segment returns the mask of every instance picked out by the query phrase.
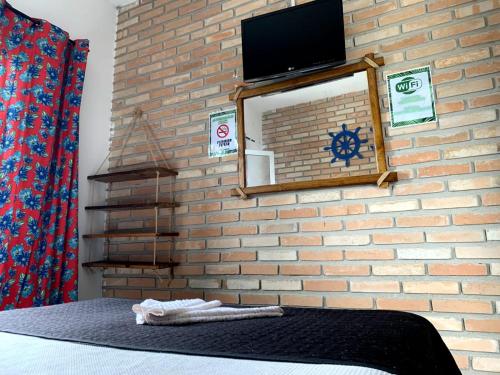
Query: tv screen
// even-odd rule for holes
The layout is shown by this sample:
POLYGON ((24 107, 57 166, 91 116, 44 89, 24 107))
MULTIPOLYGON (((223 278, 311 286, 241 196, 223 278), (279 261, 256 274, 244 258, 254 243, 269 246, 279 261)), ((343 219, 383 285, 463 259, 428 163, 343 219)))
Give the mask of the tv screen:
POLYGON ((243 20, 241 21, 242 31, 244 81, 251 82, 280 77, 290 74, 303 72, 310 69, 318 69, 345 63, 345 45, 342 0, 315 0, 315 1, 243 20))

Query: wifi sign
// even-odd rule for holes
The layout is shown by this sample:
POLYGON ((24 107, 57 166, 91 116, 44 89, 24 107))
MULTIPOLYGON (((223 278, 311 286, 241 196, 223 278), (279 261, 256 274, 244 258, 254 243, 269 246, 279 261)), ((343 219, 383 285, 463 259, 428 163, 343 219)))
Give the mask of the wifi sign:
POLYGON ((407 94, 411 94, 422 87, 422 81, 413 77, 406 77, 400 82, 396 84, 396 91, 400 93, 407 94))

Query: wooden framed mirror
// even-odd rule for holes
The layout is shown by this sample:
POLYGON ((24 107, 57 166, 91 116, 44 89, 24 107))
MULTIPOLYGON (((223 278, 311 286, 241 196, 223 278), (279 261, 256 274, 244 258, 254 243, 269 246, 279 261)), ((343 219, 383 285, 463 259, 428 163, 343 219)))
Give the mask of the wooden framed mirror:
POLYGON ((385 64, 383 58, 369 54, 357 63, 347 65, 263 85, 240 88, 229 97, 236 102, 238 130, 239 187, 231 194, 245 196, 253 194, 363 184, 376 184, 383 186, 397 180, 397 173, 387 171, 376 76, 376 68, 385 64))

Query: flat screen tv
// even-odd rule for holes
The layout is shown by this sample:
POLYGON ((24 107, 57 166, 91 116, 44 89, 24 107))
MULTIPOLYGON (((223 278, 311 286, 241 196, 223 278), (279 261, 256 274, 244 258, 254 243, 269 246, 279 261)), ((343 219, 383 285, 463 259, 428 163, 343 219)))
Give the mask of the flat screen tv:
POLYGON ((315 1, 243 20, 241 21, 242 34, 244 82, 252 82, 277 78, 292 74, 344 64, 346 60, 342 0, 315 0, 315 1))

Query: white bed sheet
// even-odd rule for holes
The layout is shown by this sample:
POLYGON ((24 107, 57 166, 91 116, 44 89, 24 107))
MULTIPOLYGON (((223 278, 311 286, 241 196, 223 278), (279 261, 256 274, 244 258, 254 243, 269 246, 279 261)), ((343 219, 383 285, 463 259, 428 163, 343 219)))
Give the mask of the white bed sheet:
POLYGON ((233 359, 224 358, 124 350, 107 347, 96 346, 52 340, 0 332, 0 374, 5 375, 64 375, 88 374, 93 375, 133 375, 137 374, 200 375, 206 374, 213 375, 367 375, 390 375, 386 372, 365 367, 321 364, 310 364, 233 359))

